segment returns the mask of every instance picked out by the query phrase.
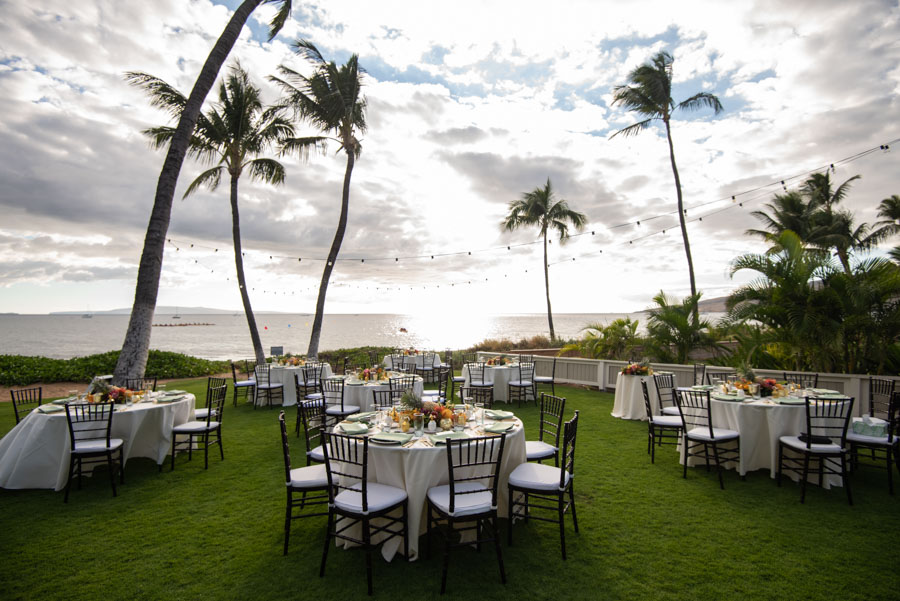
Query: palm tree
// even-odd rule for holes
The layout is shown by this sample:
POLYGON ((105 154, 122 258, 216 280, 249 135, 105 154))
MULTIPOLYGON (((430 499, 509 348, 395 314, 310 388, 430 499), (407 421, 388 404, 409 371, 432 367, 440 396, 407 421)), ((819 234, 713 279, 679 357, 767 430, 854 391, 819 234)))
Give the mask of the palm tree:
POLYGON ((278 9, 270 24, 269 39, 273 39, 283 26, 291 12, 292 0, 244 0, 235 11, 207 58, 184 106, 170 143, 158 181, 152 210, 145 237, 137 278, 134 301, 126 334, 114 373, 116 382, 123 382, 126 378, 143 377, 146 367, 153 319, 158 293, 165 244, 177 180, 203 104, 250 14, 261 4, 278 4, 278 9))
POLYGON ((549 278, 547 254, 547 231, 553 228, 559 235, 562 244, 568 236, 569 223, 580 231, 587 221, 587 217, 582 213, 570 209, 566 200, 555 201, 549 177, 544 188, 539 187, 524 194, 521 199, 513 201, 509 204, 509 213, 501 223, 501 227, 507 231, 513 231, 520 227, 537 225, 543 240, 543 261, 548 319, 551 340, 556 340, 553 322, 549 289, 549 278))
POLYGON ((358 66, 358 56, 354 54, 348 60, 346 64, 339 67, 333 62, 328 62, 311 42, 299 39, 294 45, 294 51, 312 64, 315 71, 308 77, 283 65, 278 66, 281 77, 270 78, 283 88, 287 95, 286 102, 293 107, 300 118, 323 132, 330 133, 347 156, 343 185, 341 210, 338 226, 324 268, 319 290, 309 346, 307 353, 311 358, 317 356, 324 312, 325 301, 329 280, 339 253, 346 228, 349 204, 350 181, 355 161, 361 154, 361 145, 357 135, 365 134, 367 129, 366 116, 366 98, 361 95, 363 70, 358 66))
POLYGON ((563 353, 573 350, 580 352, 582 356, 597 359, 631 359, 635 348, 642 342, 637 333, 639 321, 627 318, 618 318, 606 325, 599 323, 591 323, 582 328, 585 333, 582 339, 564 346, 559 353, 563 353))
POLYGON ((682 364, 688 361, 690 353, 695 349, 714 349, 718 347, 710 333, 711 323, 707 320, 694 317, 698 312, 698 306, 701 294, 689 296, 678 303, 670 303, 664 292, 660 291, 653 299, 656 305, 648 310, 647 341, 646 350, 659 361, 682 364))
MULTIPOLYGON (((887 240, 899 233, 900 233, 900 195, 893 195, 880 201, 877 216, 881 219, 874 224, 874 230, 869 238, 876 244, 887 240)), ((889 255, 896 262, 900 262, 900 246, 896 246, 889 251, 889 255)))
MULTIPOLYGON (((776 243, 781 233, 787 230, 793 231, 805 243, 810 242, 814 208, 806 200, 803 195, 796 191, 792 191, 782 194, 776 194, 771 202, 764 205, 770 213, 762 210, 754 211, 750 214, 763 222, 764 229, 749 229, 744 232, 748 235, 761 238, 771 243, 776 243)), ((776 253, 777 247, 772 247, 776 253)))
MULTIPOLYGON (((628 76, 632 85, 615 86, 613 93, 613 105, 620 104, 646 118, 614 133, 610 139, 622 133, 625 137, 636 135, 656 121, 662 121, 665 127, 669 150, 670 160, 676 188, 678 214, 689 271, 691 297, 697 294, 692 258, 686 225, 681 184, 675 158, 671 129, 671 115, 676 109, 693 111, 705 107, 713 108, 715 115, 724 109, 716 96, 705 92, 695 94, 676 105, 671 96, 673 56, 665 51, 660 51, 651 60, 651 64, 644 64, 634 69, 628 76)), ((698 319, 698 313, 694 312, 694 319, 698 319)))
MULTIPOLYGON (((293 125, 282 114, 282 107, 264 107, 260 99, 260 90, 252 85, 246 72, 237 63, 219 87, 218 104, 199 116, 194 134, 190 141, 189 154, 203 162, 217 164, 199 175, 188 187, 182 197, 186 198, 204 185, 213 192, 218 186, 224 173, 230 178, 230 197, 233 241, 237 279, 257 363, 266 361, 251 305, 243 267, 238 200, 238 181, 246 169, 251 179, 277 185, 284 182, 284 167, 274 159, 257 157, 274 145, 293 136, 293 125)), ((128 81, 147 90, 155 104, 165 106, 175 113, 184 106, 185 98, 173 87, 156 77, 142 73, 128 73, 128 81)), ((148 128, 143 133, 151 139, 154 149, 164 147, 174 137, 175 129, 168 126, 148 128)))

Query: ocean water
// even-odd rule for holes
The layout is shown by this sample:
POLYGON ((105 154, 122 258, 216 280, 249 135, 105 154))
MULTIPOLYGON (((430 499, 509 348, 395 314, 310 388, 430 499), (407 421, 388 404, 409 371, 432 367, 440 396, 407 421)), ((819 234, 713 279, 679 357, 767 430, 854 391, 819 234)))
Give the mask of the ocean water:
MULTIPOLYGON (((466 348, 489 338, 518 340, 540 334, 548 335, 547 314, 483 315, 456 318, 446 315, 343 314, 324 316, 320 350, 372 345, 442 350, 466 348)), ((121 349, 129 316, 96 314, 90 320, 77 315, 0 315, 0 354, 34 355, 55 358, 68 358, 121 349)), ((183 314, 179 321, 169 315, 158 316, 155 323, 162 324, 152 329, 151 348, 213 359, 245 358, 254 356, 244 314, 222 315, 183 314), (205 323, 211 325, 183 325, 192 323, 205 323)), ((264 349, 268 355, 271 346, 282 346, 287 353, 304 354, 308 347, 312 316, 297 314, 261 314, 256 317, 264 349)), ((554 314, 554 323, 558 337, 580 338, 582 328, 589 323, 605 323, 627 314, 600 313, 596 314, 554 314)), ((643 314, 629 314, 633 317, 645 321, 643 314)))

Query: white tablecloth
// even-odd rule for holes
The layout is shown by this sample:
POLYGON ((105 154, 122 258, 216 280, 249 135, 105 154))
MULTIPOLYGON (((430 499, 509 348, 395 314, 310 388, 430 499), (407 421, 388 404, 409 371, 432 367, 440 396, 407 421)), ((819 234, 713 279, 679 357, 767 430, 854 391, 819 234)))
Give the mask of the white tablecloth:
MULTIPOLYGON (((344 404, 347 405, 360 407, 361 412, 371 411, 374 405, 374 392, 380 390, 385 391, 390 389, 388 382, 362 384, 358 385, 345 382, 344 389, 344 404)), ((413 389, 415 393, 421 397, 424 390, 424 385, 422 377, 416 376, 415 383, 413 389)))
MULTIPOLYGON (((449 483, 446 449, 442 444, 434 447, 415 446, 408 448, 397 446, 385 446, 369 442, 368 480, 389 485, 406 490, 409 496, 408 511, 409 537, 409 561, 417 560, 419 537, 427 531, 427 504, 426 497, 428 488, 449 483)), ((508 479, 513 469, 526 461, 524 426, 517 418, 515 427, 508 432, 501 461, 498 488, 498 510, 500 516, 507 517, 508 479)), ((382 545, 382 555, 389 562, 398 550, 402 550, 402 540, 396 538, 382 545)))
MULTIPOLYGON (((279 383, 283 384, 284 406, 292 406, 297 404, 295 379, 298 375, 302 382, 304 378, 301 366, 270 366, 270 381, 273 383, 279 383)), ((322 371, 322 379, 332 378, 333 374, 330 364, 324 363, 322 371)))
MULTIPOLYGON (((519 370, 518 365, 509 365, 505 366, 485 366, 484 377, 485 382, 489 382, 493 384, 493 401, 509 402, 508 387, 508 382, 519 379, 519 370)), ((463 366, 462 375, 465 379, 464 384, 467 388, 470 384, 469 372, 467 366, 463 366)), ((530 390, 526 392, 528 400, 534 398, 530 390)))
MULTIPOLYGON (((38 488, 60 490, 65 487, 68 475, 70 452, 70 441, 65 411, 49 414, 45 414, 35 409, 10 431, 0 442, 0 487, 10 489, 38 488)), ((114 413, 110 437, 124 439, 123 453, 125 461, 133 457, 148 457, 161 464, 170 451, 173 427, 194 419, 195 399, 194 395, 186 395, 185 399, 171 403, 140 403, 114 413)))
POLYGON ((611 415, 618 418, 632 420, 647 420, 641 382, 646 380, 652 409, 655 415, 659 415, 658 398, 652 375, 643 376, 625 375, 620 372, 617 376, 613 411, 611 415))
MULTIPOLYGON (((778 465, 778 445, 780 436, 799 435, 805 428, 805 405, 784 405, 768 403, 777 403, 777 398, 770 401, 758 400, 742 402, 711 399, 711 413, 715 427, 736 430, 740 435, 739 463, 736 467, 733 461, 724 465, 729 468, 736 468, 741 475, 760 469, 769 469, 771 478, 777 477, 778 465)), ((825 488, 834 485, 841 486, 840 477, 825 477, 825 488)), ((818 481, 818 475, 811 470, 810 481, 818 481)), ((797 480, 797 476, 789 472, 783 474, 797 480)), ((681 452, 681 463, 685 455, 681 452)))

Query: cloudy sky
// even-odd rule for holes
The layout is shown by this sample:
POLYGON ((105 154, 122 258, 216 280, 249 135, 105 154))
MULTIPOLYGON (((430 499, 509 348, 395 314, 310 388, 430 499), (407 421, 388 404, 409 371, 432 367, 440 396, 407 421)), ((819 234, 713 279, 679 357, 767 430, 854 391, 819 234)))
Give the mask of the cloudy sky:
MULTIPOLYGON (((742 232, 758 223, 749 215, 785 186, 795 188, 808 172, 834 163, 837 182, 861 174, 846 202, 860 221, 873 222, 878 201, 900 191, 900 142, 887 153, 876 149, 900 136, 900 12, 896 1, 586 2, 362 2, 334 0, 324 3, 296 2, 292 19, 271 44, 264 38, 272 7, 259 8, 230 55, 247 69, 269 103, 279 93, 266 79, 283 63, 302 71, 308 69, 289 47, 297 37, 313 41, 327 58, 342 62, 355 52, 364 68, 369 128, 352 178, 349 228, 328 296, 328 312, 445 312, 449 319, 473 312, 544 312, 540 248, 533 230, 502 233, 499 224, 511 201, 551 179, 557 195, 590 218, 585 235, 551 246, 551 291, 556 312, 618 312, 644 309, 659 289, 678 297, 689 290, 681 238, 676 226, 674 188, 664 133, 656 127, 630 139, 609 136, 638 119, 610 102, 613 87, 627 82, 628 72, 662 49, 675 55, 675 101, 703 90, 717 95, 726 109, 718 116, 707 110, 677 115, 672 131, 688 212, 698 285, 707 297, 721 296, 750 276, 729 276, 729 263, 737 254, 765 250, 742 232), (875 148, 855 161, 842 160, 875 148)), ((128 70, 157 74, 186 93, 238 0, 44 0, 38 3, 0 0, 0 312, 96 311, 131 306, 138 258, 164 153, 150 149, 140 130, 168 122, 122 75, 128 70)), ((324 258, 337 224, 345 159, 335 146, 304 164, 284 156, 288 179, 281 188, 241 181, 241 218, 247 277, 257 310, 312 312, 324 258)), ((183 167, 172 215, 158 304, 236 309, 241 305, 235 281, 227 187, 180 200, 185 187, 205 167, 188 160, 183 167)))

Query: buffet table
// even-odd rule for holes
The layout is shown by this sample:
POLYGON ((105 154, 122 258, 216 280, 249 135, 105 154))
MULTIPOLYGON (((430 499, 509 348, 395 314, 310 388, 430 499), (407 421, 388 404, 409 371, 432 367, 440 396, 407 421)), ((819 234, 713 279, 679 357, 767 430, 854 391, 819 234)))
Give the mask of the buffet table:
POLYGON ((651 405, 654 415, 659 415, 658 398, 655 384, 652 375, 639 376, 635 375, 628 375, 618 372, 615 389, 614 406, 611 415, 618 418, 630 420, 648 420, 642 390, 641 382, 646 380, 651 405))
MULTIPOLYGON (((40 408, 35 409, 0 440, 0 488, 15 489, 36 488, 62 490, 66 484, 69 466, 70 444, 66 413, 62 405, 57 405, 63 410, 45 414, 40 408)), ((185 394, 178 400, 170 402, 149 402, 117 406, 112 420, 111 437, 124 439, 123 457, 125 462, 132 457, 148 457, 161 465, 170 451, 173 427, 192 420, 195 407, 195 395, 185 394)))
MULTIPOLYGON (((517 364, 500 366, 485 366, 484 375, 485 382, 493 383, 493 398, 494 402, 509 402, 508 388, 508 382, 519 379, 519 369, 517 364)), ((462 375, 465 379, 464 387, 470 386, 470 379, 468 367, 464 366, 462 371, 462 375)), ((530 389, 526 393, 527 400, 534 400, 530 389)))

